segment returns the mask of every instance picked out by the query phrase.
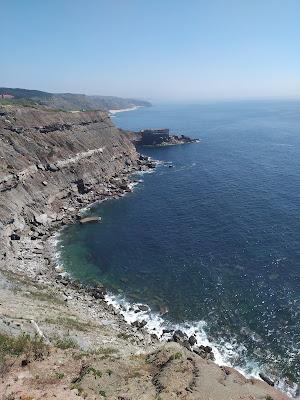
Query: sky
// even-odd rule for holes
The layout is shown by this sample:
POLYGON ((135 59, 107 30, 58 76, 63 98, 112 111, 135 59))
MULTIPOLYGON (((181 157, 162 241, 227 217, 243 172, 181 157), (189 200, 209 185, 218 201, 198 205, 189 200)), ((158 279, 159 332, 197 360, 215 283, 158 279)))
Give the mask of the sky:
POLYGON ((55 92, 67 92, 140 98, 155 101, 188 101, 226 99, 271 98, 300 98, 300 0, 0 0, 1 23, 0 86, 29 88, 55 92))

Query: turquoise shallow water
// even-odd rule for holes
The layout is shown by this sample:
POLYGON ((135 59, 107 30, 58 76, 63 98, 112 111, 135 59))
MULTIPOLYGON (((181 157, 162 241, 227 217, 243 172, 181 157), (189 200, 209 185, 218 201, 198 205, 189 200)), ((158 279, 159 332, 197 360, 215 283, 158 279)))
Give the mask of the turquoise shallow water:
POLYGON ((173 163, 174 169, 161 164, 154 173, 140 176, 143 182, 136 186, 134 192, 119 200, 112 200, 98 206, 92 211, 102 216, 102 224, 72 225, 65 230, 62 237, 61 255, 67 270, 83 281, 100 280, 117 293, 122 293, 128 300, 148 303, 154 311, 165 305, 170 310, 165 319, 173 323, 186 323, 203 320, 207 323, 205 330, 209 340, 226 348, 231 364, 249 371, 254 365, 279 377, 287 377, 299 383, 300 372, 300 189, 300 102, 242 102, 192 105, 162 105, 118 114, 113 119, 118 126, 129 129, 168 127, 175 133, 182 133, 202 139, 201 143, 174 147, 141 149, 143 153, 159 160, 173 163))

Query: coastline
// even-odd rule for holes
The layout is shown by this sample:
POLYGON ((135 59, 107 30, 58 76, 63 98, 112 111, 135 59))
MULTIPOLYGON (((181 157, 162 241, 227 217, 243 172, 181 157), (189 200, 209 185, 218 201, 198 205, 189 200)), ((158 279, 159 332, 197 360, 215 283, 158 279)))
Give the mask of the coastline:
MULTIPOLYGON (((192 337, 196 338, 195 344, 188 344, 179 341, 181 346, 185 347, 190 352, 196 352, 199 347, 205 347, 210 349, 207 354, 202 354, 202 357, 209 359, 221 368, 229 368, 233 369, 247 379, 252 381, 254 379, 260 382, 266 382, 266 380, 261 378, 261 374, 268 380, 273 381, 256 365, 256 371, 248 373, 244 369, 232 365, 226 358, 226 351, 231 352, 231 348, 224 352, 225 343, 221 348, 215 343, 210 341, 207 336, 204 329, 206 321, 190 321, 186 323, 173 324, 166 321, 163 314, 152 311, 148 304, 139 302, 137 303, 128 301, 125 297, 111 292, 105 288, 105 294, 103 298, 108 307, 113 307, 109 310, 114 310, 114 314, 118 316, 122 322, 126 324, 130 331, 135 329, 141 333, 143 340, 147 341, 158 342, 165 344, 169 342, 176 342, 173 337, 174 332, 182 332, 185 336, 187 340, 192 337)), ((71 285, 74 280, 71 273, 65 271, 63 265, 59 252, 57 248, 58 242, 53 247, 53 252, 57 255, 53 258, 58 262, 56 269, 61 277, 69 279, 71 285)), ((294 396, 297 391, 297 387, 291 387, 282 381, 274 380, 274 388, 293 398, 299 398, 294 396)), ((81 210, 84 212, 88 211, 96 204, 100 204, 104 201, 110 199, 100 200, 96 200, 81 210)), ((129 182, 130 189, 139 184, 138 180, 129 182)), ((127 194, 126 190, 122 195, 113 196, 111 199, 117 200, 127 194)), ((142 171, 142 174, 155 172, 153 168, 142 171)))
MULTIPOLYGON (((200 357, 180 341, 168 343, 171 337, 167 332, 162 342, 152 328, 148 331, 146 325, 135 323, 141 319, 136 317, 130 321, 124 314, 122 309, 113 298, 101 285, 97 288, 84 286, 79 282, 73 280, 63 272, 54 251, 55 247, 55 240, 59 231, 67 221, 59 226, 51 227, 48 232, 46 241, 34 241, 33 246, 29 246, 31 239, 19 243, 21 252, 27 251, 26 258, 31 261, 26 264, 26 275, 31 277, 38 285, 50 287, 52 291, 63 295, 63 300, 67 305, 69 311, 76 309, 81 318, 86 318, 86 312, 96 321, 108 321, 115 331, 115 342, 126 340, 126 346, 119 344, 118 351, 124 356, 137 353, 147 354, 162 348, 180 349, 181 354, 185 354, 185 358, 196 357, 200 360, 204 359, 207 364, 205 369, 218 371, 219 369, 224 370, 225 366, 219 367, 204 354, 200 357), (130 338, 130 345, 127 344, 128 338, 130 338), (30 265, 32 270, 27 270, 30 265)), ((240 375, 236 375, 240 380, 254 384, 259 388, 272 394, 274 400, 282 400, 287 398, 262 381, 245 378, 240 375)), ((98 336, 97 332, 87 335, 80 343, 80 347, 87 350, 92 346, 111 343, 111 339, 107 342, 98 336)), ((126 194, 130 190, 118 190, 105 199, 100 199, 92 196, 84 210, 90 209, 93 204, 112 199, 116 199, 126 194)), ((37 327, 45 341, 52 343, 51 330, 37 322, 31 315, 31 319, 37 327)), ((71 209, 66 209, 64 217, 70 223, 76 219, 77 214, 71 209)), ((229 367, 226 373, 235 375, 241 373, 229 367)), ((127 174, 128 184, 136 183, 128 178, 135 170, 127 174)), ((56 333, 63 334, 56 324, 55 329, 56 333)), ((18 268, 19 275, 24 273, 24 268, 18 268)), ((160 329, 165 329, 161 318, 162 325, 160 329)), ((201 345, 209 345, 203 341, 201 345)), ((7 276, 2 269, 0 272, 7 276)), ((150 168, 146 173, 154 170, 150 168)), ((143 317, 143 310, 139 316, 143 317)), ((191 329, 190 334, 194 335, 191 329)), ((136 315, 140 313, 132 313, 136 315)))
MULTIPOLYGON (((55 397, 68 400, 81 396, 82 390, 88 392, 93 385, 86 375, 92 373, 101 378, 104 371, 112 371, 114 377, 122 375, 121 383, 108 381, 111 373, 106 373, 107 381, 101 382, 107 391, 116 390, 108 398, 115 399, 118 393, 122 398, 131 392, 130 398, 146 399, 159 398, 200 399, 199 394, 212 397, 216 400, 224 400, 224 389, 228 398, 238 399, 249 394, 263 398, 269 395, 275 400, 285 400, 286 396, 259 380, 247 379, 234 369, 219 366, 212 361, 212 349, 199 343, 198 352, 191 351, 196 342, 182 331, 176 333, 176 340, 161 342, 156 334, 147 332, 146 325, 136 320, 131 324, 112 303, 106 290, 101 284, 87 286, 70 278, 58 267, 53 246, 59 230, 78 219, 83 211, 96 202, 119 198, 129 192, 135 183, 130 177, 135 172, 152 172, 156 163, 147 157, 138 154, 129 140, 114 127, 105 113, 56 113, 26 109, 3 109, 0 123, 4 136, 13 137, 16 143, 25 135, 46 145, 58 137, 59 151, 50 164, 46 155, 34 152, 31 156, 32 146, 22 147, 27 157, 22 165, 10 166, 11 174, 2 176, 1 189, 5 213, 1 222, 4 229, 1 238, 3 245, 0 256, 0 332, 13 337, 29 335, 43 339, 50 348, 44 359, 19 357, 0 384, 0 394, 10 395, 13 391, 34 398, 42 398, 46 390, 55 391, 55 397), (62 368, 71 364, 73 370, 64 369, 65 378, 57 374, 57 364, 62 368), (67 143, 71 135, 76 140, 70 149, 60 145, 67 143), (46 369, 49 373, 46 380, 39 379, 39 371, 46 369), (128 382, 129 374, 135 385, 128 382), (37 117, 42 125, 36 127, 37 117), (141 391, 145 391, 145 396, 141 397, 141 391), (212 386, 216 392, 211 394, 212 386)), ((6 147, 6 153, 9 160, 14 159, 15 148, 6 147)))
POLYGON ((143 107, 144 106, 134 106, 132 107, 124 109, 110 110, 109 109, 109 113, 112 117, 113 116, 118 113, 132 111, 136 110, 143 107))

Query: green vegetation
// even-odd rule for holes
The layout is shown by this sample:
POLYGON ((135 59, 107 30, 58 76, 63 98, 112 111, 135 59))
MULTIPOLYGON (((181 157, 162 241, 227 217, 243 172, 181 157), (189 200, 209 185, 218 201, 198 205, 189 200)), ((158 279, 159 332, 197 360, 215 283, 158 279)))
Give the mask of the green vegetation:
POLYGON ((32 297, 40 301, 58 304, 62 305, 63 303, 64 305, 64 301, 56 296, 55 294, 50 291, 31 291, 27 294, 25 295, 28 297, 32 297))
POLYGON ((38 108, 39 106, 40 105, 36 102, 32 100, 28 99, 0 99, 0 105, 14 105, 26 107, 38 108))
POLYGON ((56 372, 55 374, 57 379, 61 379, 60 380, 64 378, 64 373, 56 372))
POLYGON ((71 330, 80 331, 87 331, 93 327, 90 323, 83 322, 71 317, 67 316, 61 316, 55 319, 48 318, 44 321, 47 323, 55 325, 61 325, 71 330))
POLYGON ((176 360, 182 358, 182 354, 181 352, 178 352, 174 353, 172 356, 171 354, 170 360, 176 360))
POLYGON ((73 349, 78 347, 77 343, 70 337, 66 337, 64 338, 60 338, 55 341, 55 346, 59 348, 64 350, 67 349, 73 348, 73 349))
POLYGON ((121 339, 127 340, 132 338, 132 335, 131 334, 123 333, 119 333, 118 332, 117 337, 121 339))
POLYGON ((48 352, 48 346, 44 342, 42 338, 37 336, 32 337, 26 333, 16 337, 12 337, 5 334, 0 334, 0 367, 2 370, 5 366, 5 362, 7 357, 17 357, 23 355, 28 359, 34 358, 35 360, 43 358, 44 354, 48 352))
POLYGON ((106 392, 102 390, 100 390, 99 393, 102 397, 107 397, 106 394, 106 392))
POLYGON ((267 395, 265 399, 266 400, 273 400, 273 398, 271 396, 267 395))
POLYGON ((97 348, 94 352, 93 350, 93 354, 98 355, 103 355, 108 356, 117 353, 118 351, 117 349, 109 347, 99 347, 101 348, 97 348))
POLYGON ((0 99, 0 104, 16 104, 31 107, 38 107, 42 106, 56 110, 59 109, 65 111, 79 110, 83 111, 90 110, 88 111, 103 109, 101 110, 120 109, 129 108, 135 106, 151 106, 149 102, 139 100, 122 98, 111 96, 88 96, 83 94, 61 93, 51 93, 35 90, 31 90, 16 88, 0 88, 0 94, 9 94, 15 97, 11 99, 0 99))
POLYGON ((98 376, 98 378, 102 377, 102 373, 101 371, 96 369, 92 367, 88 367, 87 372, 86 370, 86 374, 93 374, 93 375, 95 378, 95 380, 98 376))

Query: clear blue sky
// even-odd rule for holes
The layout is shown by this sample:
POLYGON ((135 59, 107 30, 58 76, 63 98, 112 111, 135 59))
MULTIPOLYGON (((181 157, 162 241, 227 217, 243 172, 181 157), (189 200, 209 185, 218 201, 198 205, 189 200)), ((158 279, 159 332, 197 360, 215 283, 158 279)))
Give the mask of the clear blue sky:
POLYGON ((300 97, 300 0, 0 0, 1 24, 0 86, 32 88, 57 92, 72 92, 136 97, 154 100, 186 100, 269 97, 300 97))

